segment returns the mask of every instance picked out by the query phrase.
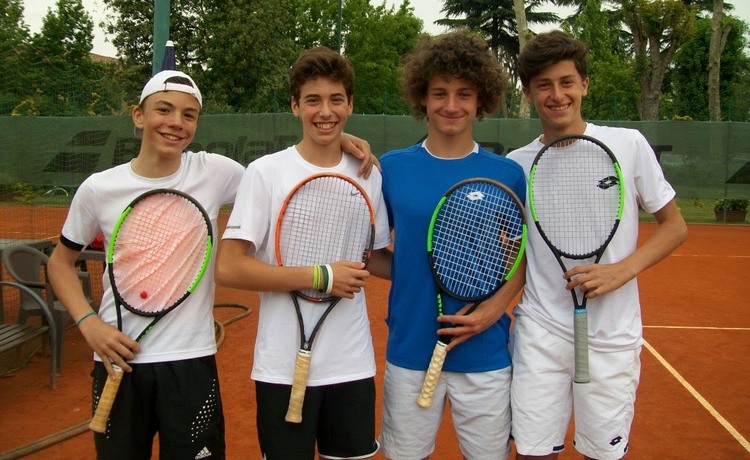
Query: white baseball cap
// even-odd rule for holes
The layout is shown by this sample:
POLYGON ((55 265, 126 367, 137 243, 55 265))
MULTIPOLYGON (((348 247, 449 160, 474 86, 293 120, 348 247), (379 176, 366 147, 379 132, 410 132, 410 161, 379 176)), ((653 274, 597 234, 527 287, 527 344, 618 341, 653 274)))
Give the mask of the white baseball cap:
MULTIPOLYGON (((155 93, 165 91, 177 91, 189 94, 195 97, 202 109, 202 97, 199 89, 191 77, 182 72, 174 70, 165 70, 157 73, 149 80, 143 88, 140 98, 139 105, 149 96, 155 93), (170 82, 166 81, 173 77, 181 77, 187 79, 192 85, 170 82)), ((137 138, 142 138, 142 130, 138 128, 134 128, 134 133, 137 138)))
POLYGON ((140 98, 139 105, 143 102, 145 98, 157 92, 166 91, 178 91, 190 94, 195 97, 202 108, 202 99, 200 91, 192 78, 182 72, 174 70, 165 70, 157 73, 149 80, 143 88, 140 98), (181 77, 187 79, 193 85, 191 85, 165 81, 173 77, 181 77))

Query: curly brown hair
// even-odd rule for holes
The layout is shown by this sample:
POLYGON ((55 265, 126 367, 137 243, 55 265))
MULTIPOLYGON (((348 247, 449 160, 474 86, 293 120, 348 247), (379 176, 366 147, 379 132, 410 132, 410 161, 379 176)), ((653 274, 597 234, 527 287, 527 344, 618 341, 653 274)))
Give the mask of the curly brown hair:
POLYGON ((434 37, 427 35, 420 37, 411 53, 405 57, 402 69, 402 85, 404 98, 411 105, 412 113, 417 119, 423 119, 426 115, 426 109, 422 102, 426 96, 429 82, 436 76, 442 76, 464 80, 475 85, 481 105, 477 110, 477 118, 482 119, 484 115, 494 113, 505 96, 508 80, 506 73, 484 39, 464 29, 461 29, 434 37))
POLYGON ((550 66, 564 60, 572 60, 577 71, 584 80, 587 76, 587 62, 588 48, 585 43, 560 30, 554 30, 549 32, 539 34, 526 43, 519 56, 518 69, 519 77, 524 88, 527 88, 533 78, 550 66))
POLYGON ((297 101, 299 100, 302 86, 309 81, 322 77, 343 85, 348 99, 353 97, 355 72, 353 67, 349 60, 329 48, 321 46, 304 51, 296 60, 290 68, 289 87, 291 96, 297 101))

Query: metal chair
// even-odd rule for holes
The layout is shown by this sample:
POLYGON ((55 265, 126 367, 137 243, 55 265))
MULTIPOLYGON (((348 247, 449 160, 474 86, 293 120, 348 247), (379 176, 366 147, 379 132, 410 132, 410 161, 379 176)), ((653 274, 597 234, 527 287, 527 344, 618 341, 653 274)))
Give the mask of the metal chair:
POLYGON ((59 333, 53 315, 46 302, 31 289, 18 283, 7 281, 0 281, 0 290, 6 286, 17 290, 19 297, 23 296, 35 303, 44 320, 41 325, 27 325, 20 322, 20 316, 15 320, 10 313, 11 307, 3 304, 4 309, 0 309, 0 353, 14 353, 11 357, 16 358, 6 371, 11 372, 24 367, 29 358, 38 350, 39 344, 30 351, 22 348, 47 332, 49 334, 50 348, 50 387, 56 389, 56 376, 59 366, 60 349, 58 347, 58 339, 59 333))
MULTIPOLYGON (((47 282, 46 269, 49 258, 46 254, 32 247, 25 245, 8 246, 2 250, 2 262, 11 278, 18 283, 32 290, 45 301, 51 312, 57 330, 55 347, 57 354, 57 373, 61 370, 63 342, 64 331, 71 320, 65 308, 55 295, 51 285, 47 282)), ((44 315, 43 310, 34 298, 24 291, 21 295, 21 303, 18 323, 25 324, 27 317, 44 315)), ((88 299, 91 299, 91 286, 88 272, 79 272, 79 278, 82 283, 84 291, 88 299)))

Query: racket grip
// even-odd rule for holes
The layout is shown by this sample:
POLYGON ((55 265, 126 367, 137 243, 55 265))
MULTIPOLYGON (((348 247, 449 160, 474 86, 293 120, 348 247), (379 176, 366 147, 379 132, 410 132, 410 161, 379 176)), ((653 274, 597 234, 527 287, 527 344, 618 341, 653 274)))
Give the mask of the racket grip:
POLYGON ((305 393, 311 358, 311 351, 300 349, 298 352, 295 364, 295 370, 287 413, 285 417, 286 421, 292 423, 301 423, 302 419, 302 409, 304 401, 305 393))
POLYGON ((590 383, 589 364, 588 325, 587 310, 584 308, 574 310, 574 338, 575 360, 575 364, 574 383, 590 383))
POLYGON ((102 434, 106 431, 108 419, 118 390, 123 377, 123 370, 118 366, 113 364, 112 366, 115 373, 115 380, 108 376, 98 402, 94 415, 89 424, 89 429, 102 434))
POLYGON ((436 386, 439 379, 447 351, 447 344, 441 341, 438 341, 434 349, 432 357, 424 379, 423 385, 417 400, 418 405, 424 408, 428 408, 431 407, 433 397, 436 386))

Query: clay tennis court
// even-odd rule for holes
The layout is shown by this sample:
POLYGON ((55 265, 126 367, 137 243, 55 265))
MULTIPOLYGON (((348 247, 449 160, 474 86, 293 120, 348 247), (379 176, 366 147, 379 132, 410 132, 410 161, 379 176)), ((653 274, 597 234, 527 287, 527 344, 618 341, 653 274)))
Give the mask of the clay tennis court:
MULTIPOLYGON (((691 224, 687 242, 668 258, 639 277, 643 309, 645 346, 642 355, 642 375, 628 459, 750 459, 750 354, 750 297, 747 284, 750 271, 750 226, 691 224)), ((90 386, 91 352, 75 327, 66 330, 62 371, 55 390, 48 388, 49 357, 37 355, 21 370, 0 379, 0 459, 16 458, 17 449, 32 443, 46 447, 24 457, 30 459, 94 459, 92 434, 83 425, 90 417, 90 386)), ((254 392, 249 377, 257 318, 257 299, 256 294, 218 288, 216 304, 242 304, 255 310, 248 317, 226 324, 224 340, 218 352, 222 395, 225 406, 227 449, 229 459, 260 459, 254 426, 254 392)), ((373 279, 367 288, 379 373, 376 379, 381 390, 386 331, 385 322, 388 282, 373 279)), ((457 459, 461 457, 447 416, 441 428, 434 459, 457 459)), ((222 322, 229 321, 244 310, 221 306, 216 308, 216 319, 222 322)), ((579 458, 568 439, 562 459, 579 458)), ((641 237, 647 236, 656 225, 643 223, 641 237)))

